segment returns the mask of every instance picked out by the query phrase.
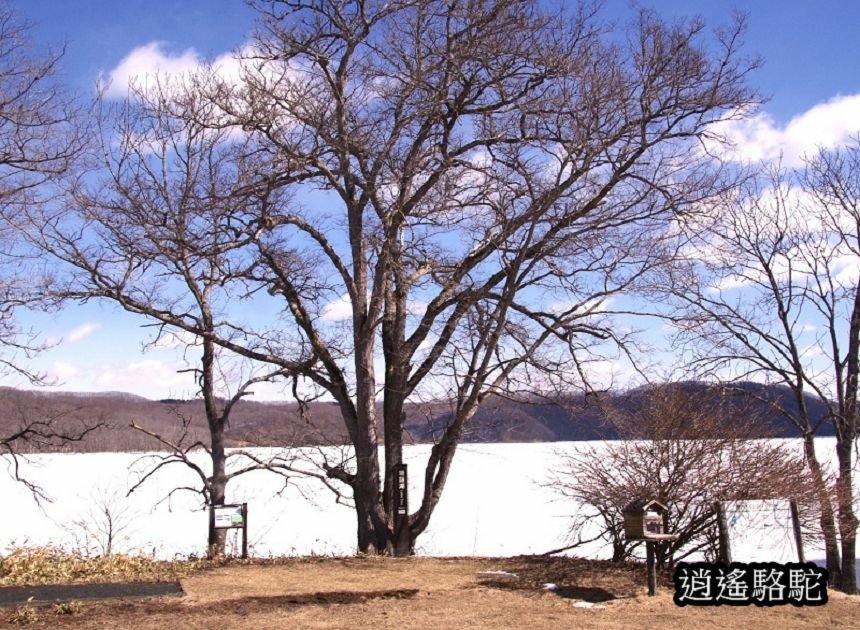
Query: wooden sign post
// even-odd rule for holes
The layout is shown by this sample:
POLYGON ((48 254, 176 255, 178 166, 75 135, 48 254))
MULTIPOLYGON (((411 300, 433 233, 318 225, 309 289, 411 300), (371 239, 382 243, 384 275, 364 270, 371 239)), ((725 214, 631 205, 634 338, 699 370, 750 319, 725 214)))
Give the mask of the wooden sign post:
POLYGON ((411 542, 409 536, 408 487, 407 464, 399 464, 395 466, 394 509, 394 536, 397 555, 408 555, 410 552, 411 542))
POLYGON ((242 559, 248 559, 248 545, 247 526, 248 516, 247 503, 240 504, 227 504, 215 506, 210 506, 210 529, 214 530, 219 529, 242 529, 242 559))
POLYGON ((623 509, 624 528, 626 538, 630 540, 644 540, 646 544, 646 567, 648 591, 649 596, 656 596, 657 582, 656 558, 658 545, 678 540, 678 535, 668 534, 668 507, 655 499, 635 499, 623 509))
POLYGON ((648 596, 656 596, 657 584, 656 559, 656 551, 655 546, 658 543, 646 540, 646 566, 647 574, 648 596))

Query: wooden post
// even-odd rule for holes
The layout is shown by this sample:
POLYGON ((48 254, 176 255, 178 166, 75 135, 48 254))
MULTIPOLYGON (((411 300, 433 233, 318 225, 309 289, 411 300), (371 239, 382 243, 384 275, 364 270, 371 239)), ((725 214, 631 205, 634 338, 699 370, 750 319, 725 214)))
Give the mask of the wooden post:
POLYGON ((721 502, 716 502, 715 507, 716 511, 719 537, 719 560, 728 566, 732 561, 732 557, 727 523, 725 510, 721 502))
POLYGON ((215 540, 216 542, 215 517, 215 505, 210 504, 209 515, 209 523, 207 543, 207 557, 211 560, 215 555, 214 551, 216 547, 215 540))
POLYGON ((801 564, 805 562, 802 540, 801 526, 800 526, 798 506, 796 500, 791 499, 789 503, 794 533, 798 555, 798 560, 801 564))
POLYGON ((409 532, 408 499, 408 476, 406 464, 399 464, 395 466, 394 521, 394 539, 395 555, 400 556, 408 556, 411 552, 411 544, 409 532))
POLYGON ((646 560, 647 572, 648 592, 649 596, 656 596, 657 580, 655 550, 655 542, 650 541, 646 541, 646 560))
POLYGON ((242 503, 242 513, 243 517, 242 536, 243 541, 242 544, 242 559, 248 559, 248 515, 247 502, 242 503))

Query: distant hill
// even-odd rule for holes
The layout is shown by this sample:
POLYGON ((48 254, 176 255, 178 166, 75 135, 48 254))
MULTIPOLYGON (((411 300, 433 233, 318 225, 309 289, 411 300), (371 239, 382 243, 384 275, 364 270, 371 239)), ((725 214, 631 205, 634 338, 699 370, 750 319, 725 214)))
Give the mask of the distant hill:
MULTIPOLYGON (((41 414, 60 417, 71 423, 100 419, 106 425, 88 436, 84 442, 69 445, 61 450, 78 451, 142 451, 159 449, 159 441, 129 427, 132 421, 172 443, 181 442, 187 446, 196 442, 207 443, 208 434, 202 401, 171 400, 154 401, 124 393, 69 393, 22 390, 0 387, 0 435, 9 435, 22 418, 33 418, 41 414)), ((463 437, 464 442, 539 442, 617 439, 618 435, 603 413, 607 406, 623 410, 634 417, 649 389, 645 387, 619 393, 607 392, 586 396, 578 395, 565 400, 548 400, 535 397, 522 400, 489 398, 468 426, 463 437)), ((302 414, 295 403, 243 401, 234 408, 227 434, 228 446, 342 444, 348 442, 336 403, 314 402, 302 414)), ((800 435, 785 415, 797 412, 797 404, 788 388, 741 382, 724 391, 742 401, 756 412, 750 415, 767 425, 767 433, 783 438, 800 435)), ((444 402, 407 407, 406 433, 412 442, 432 442, 450 419, 450 410, 444 402)), ((827 409, 821 401, 809 397, 806 402, 814 418, 823 421, 817 435, 833 435, 832 425, 824 421, 827 409)), ((694 392, 714 387, 696 382, 673 384, 694 392)))
MULTIPOLYGON (((576 396, 562 402, 535 398, 519 401, 492 399, 485 403, 472 421, 463 439, 467 442, 510 442, 599 440, 616 439, 620 437, 615 429, 607 420, 604 409, 611 406, 635 416, 651 386, 646 386, 624 392, 606 392, 584 396, 576 396)), ((798 437, 800 433, 789 418, 798 413, 798 404, 787 387, 745 382, 722 388, 725 395, 733 398, 737 405, 744 404, 751 418, 763 423, 764 433, 778 437, 798 437)), ((815 397, 807 396, 805 402, 814 421, 820 423, 817 435, 826 436, 835 434, 832 425, 826 421, 827 411, 826 405, 815 397)), ((716 387, 699 382, 684 382, 672 384, 695 393, 716 387)), ((432 432, 420 425, 410 427, 412 436, 418 441, 430 441, 432 432)), ((441 414, 435 418, 437 425, 444 425, 446 418, 441 414)))

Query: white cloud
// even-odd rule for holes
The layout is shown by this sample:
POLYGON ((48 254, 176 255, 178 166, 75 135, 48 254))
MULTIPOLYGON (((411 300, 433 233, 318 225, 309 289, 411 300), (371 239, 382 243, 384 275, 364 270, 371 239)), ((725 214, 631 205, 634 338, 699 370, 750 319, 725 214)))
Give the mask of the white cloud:
POLYGON ((632 387, 642 383, 642 376, 626 358, 618 357, 614 358, 608 357, 603 357, 596 360, 589 361, 583 366, 589 386, 595 390, 602 390, 632 387))
POLYGON ((322 319, 326 321, 341 321, 352 317, 352 305, 351 300, 348 294, 345 294, 327 304, 322 308, 321 315, 322 319))
POLYGON ((844 287, 855 287, 860 279, 860 262, 855 255, 850 254, 839 257, 835 262, 834 267, 834 279, 837 286, 844 287))
POLYGON ((157 75, 178 75, 191 72, 200 67, 202 61, 196 51, 190 48, 178 54, 172 54, 164 50, 161 42, 155 41, 134 49, 112 70, 107 75, 107 84, 106 95, 110 97, 125 97, 132 85, 144 87, 149 80, 157 75))
POLYGON ((168 363, 152 359, 144 359, 139 361, 117 365, 113 364, 96 366, 89 376, 89 381, 100 390, 110 390, 134 392, 139 392, 142 385, 150 392, 154 385, 160 389, 175 387, 188 387, 193 385, 193 376, 187 373, 178 373, 177 370, 188 367, 183 363, 168 363))
POLYGON ((200 339, 195 335, 189 332, 180 330, 181 331, 166 331, 159 335, 159 336, 151 346, 155 348, 184 348, 190 346, 202 345, 200 339))
POLYGON ((48 369, 46 373, 49 382, 58 384, 62 384, 71 379, 77 378, 81 372, 78 367, 69 362, 57 361, 52 364, 48 369))
POLYGON ((782 157, 784 165, 792 167, 801 165, 805 156, 812 156, 821 148, 834 148, 846 143, 850 136, 860 131, 860 94, 844 96, 837 96, 818 104, 791 119, 785 126, 779 126, 767 112, 753 113, 745 118, 724 122, 714 126, 714 131, 729 141, 731 147, 710 147, 713 151, 735 161, 770 162, 782 157))
POLYGON ((575 300, 555 302, 551 303, 547 308, 549 313, 560 315, 574 308, 578 310, 580 315, 601 313, 606 311, 614 301, 613 296, 598 298, 592 298, 583 302, 575 300))
POLYGON ((101 328, 101 324, 97 322, 87 322, 74 328, 64 336, 64 340, 70 343, 75 343, 83 339, 101 328))
POLYGON ((806 359, 813 359, 816 357, 823 356, 824 353, 821 347, 817 344, 811 344, 801 349, 800 356, 806 359))
POLYGON ((180 361, 167 362, 150 359, 144 359, 127 363, 117 362, 83 362, 55 361, 45 371, 51 386, 59 391, 96 392, 111 391, 120 391, 155 399, 174 396, 185 397, 193 395, 197 390, 193 374, 177 371, 188 367, 187 363, 180 361))
MULTIPOLYGON (((134 49, 113 69, 102 75, 106 85, 105 95, 112 98, 121 98, 127 96, 131 87, 146 88, 157 76, 160 80, 181 78, 206 68, 208 64, 193 47, 175 54, 165 50, 162 42, 154 41, 134 49)), ((208 67, 224 80, 238 81, 241 71, 242 63, 235 53, 229 52, 216 57, 208 67)))

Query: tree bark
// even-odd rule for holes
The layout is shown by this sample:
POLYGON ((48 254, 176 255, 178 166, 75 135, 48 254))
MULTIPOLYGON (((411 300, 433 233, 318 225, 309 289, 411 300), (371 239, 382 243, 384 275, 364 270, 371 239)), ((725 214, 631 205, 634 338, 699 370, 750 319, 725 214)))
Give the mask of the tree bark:
MULTIPOLYGON (((207 507, 211 509, 215 506, 225 505, 227 480, 226 473, 226 454, 224 449, 223 430, 213 431, 211 435, 211 449, 212 475, 209 480, 209 503, 207 507)), ((214 522, 210 522, 208 541, 208 558, 212 559, 224 556, 226 552, 226 530, 213 528, 214 522)))
POLYGON ((838 584, 841 579, 840 551, 837 539, 837 532, 834 514, 827 485, 824 479, 823 472, 815 451, 814 434, 807 431, 804 436, 804 455, 811 474, 814 487, 821 513, 819 522, 824 536, 825 544, 826 567, 829 573, 831 584, 838 584))
MULTIPOLYGON (((216 348, 210 340, 204 340, 200 380, 210 435, 210 453, 212 468, 211 477, 207 480, 208 490, 208 507, 210 511, 215 506, 225 505, 227 483, 226 466, 226 455, 224 443, 225 418, 218 411, 214 388, 214 371, 216 348)), ((210 518, 210 525, 208 539, 208 558, 212 559, 224 556, 226 551, 226 529, 214 529, 214 520, 210 518)), ((203 316, 209 319, 208 308, 203 316)))
POLYGON ((839 518, 839 531, 842 557, 841 572, 835 579, 831 574, 832 583, 837 584, 840 591, 854 595, 857 591, 856 568, 856 534, 858 523, 854 508, 852 466, 854 439, 849 441, 841 440, 837 448, 839 463, 839 477, 837 481, 837 489, 839 518))
MULTIPOLYGON (((378 485, 357 480, 354 490, 354 497, 357 519, 358 552, 366 554, 381 554, 390 553, 392 542, 384 519, 380 517, 381 510, 378 485)), ((366 479, 359 473, 358 480, 366 479)))
POLYGON ((353 490, 357 521, 358 552, 368 554, 390 553, 390 534, 382 504, 380 489, 380 474, 376 436, 375 421, 372 415, 370 421, 358 421, 359 431, 356 436, 356 472, 353 490))

